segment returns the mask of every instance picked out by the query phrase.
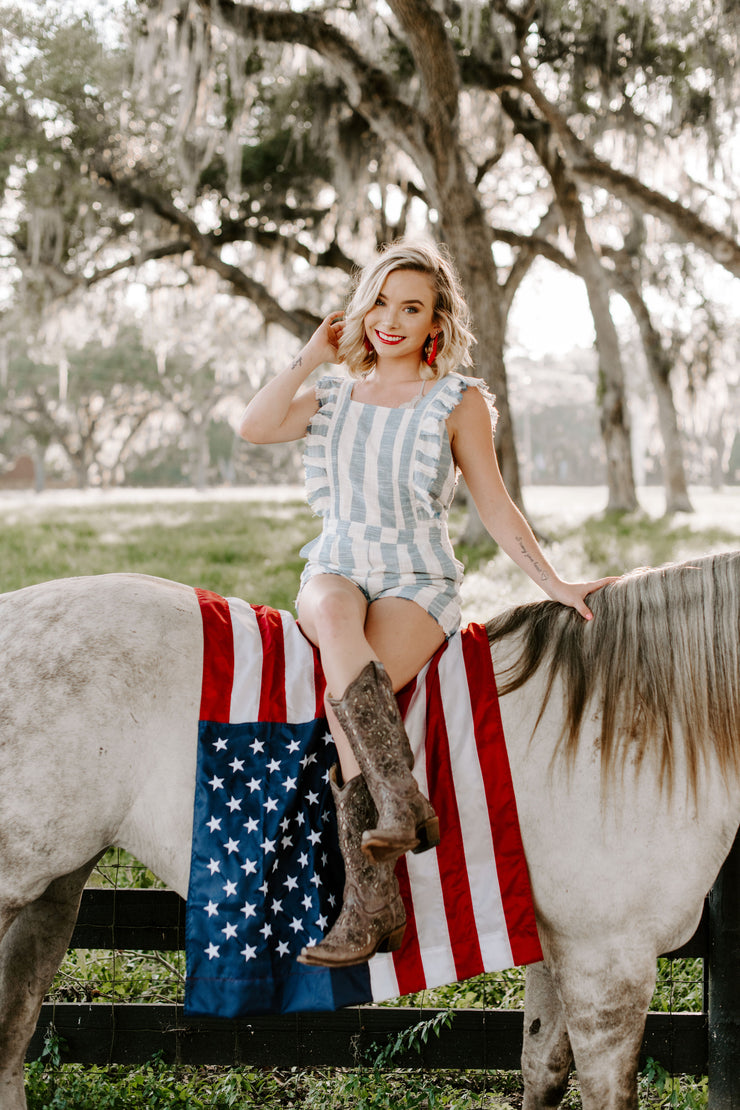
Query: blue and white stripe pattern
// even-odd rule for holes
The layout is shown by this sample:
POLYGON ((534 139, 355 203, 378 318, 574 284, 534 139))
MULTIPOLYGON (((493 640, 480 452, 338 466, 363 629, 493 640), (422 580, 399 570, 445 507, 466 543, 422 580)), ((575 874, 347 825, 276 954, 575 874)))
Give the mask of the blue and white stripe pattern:
POLYGON ((393 408, 370 405, 352 400, 353 380, 325 376, 317 385, 319 408, 309 425, 304 452, 307 497, 313 511, 324 518, 322 534, 303 548, 300 554, 308 559, 300 584, 319 573, 339 573, 355 582, 371 601, 383 596, 398 596, 416 601, 438 621, 448 638, 460 625, 459 587, 463 569, 453 552, 446 521, 458 478, 445 423, 468 387, 478 388, 493 405, 485 382, 454 373, 432 383, 426 393, 409 406, 393 408))

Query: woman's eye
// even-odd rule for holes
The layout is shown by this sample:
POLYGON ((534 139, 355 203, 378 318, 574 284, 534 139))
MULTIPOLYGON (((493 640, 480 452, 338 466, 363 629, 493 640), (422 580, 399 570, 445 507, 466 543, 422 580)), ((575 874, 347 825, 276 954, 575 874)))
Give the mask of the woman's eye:
POLYGON ((406 311, 412 314, 416 314, 419 310, 414 306, 408 306, 406 311))

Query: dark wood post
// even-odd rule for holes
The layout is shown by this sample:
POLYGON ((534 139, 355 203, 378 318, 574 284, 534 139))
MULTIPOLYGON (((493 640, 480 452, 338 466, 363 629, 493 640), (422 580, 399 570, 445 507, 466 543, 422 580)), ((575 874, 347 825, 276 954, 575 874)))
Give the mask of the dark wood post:
POLYGON ((739 834, 709 896, 709 1042, 708 1046, 709 1110, 740 1110, 740 836, 739 834))

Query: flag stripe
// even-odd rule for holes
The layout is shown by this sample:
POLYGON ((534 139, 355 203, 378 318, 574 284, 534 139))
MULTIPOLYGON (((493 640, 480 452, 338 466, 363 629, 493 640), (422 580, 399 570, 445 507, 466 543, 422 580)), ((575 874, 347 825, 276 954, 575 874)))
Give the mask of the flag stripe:
POLYGON ((486 739, 485 729, 476 734, 474 713, 468 684, 458 678, 465 675, 461 638, 455 638, 440 663, 442 699, 448 734, 456 739, 452 767, 456 795, 466 801, 459 811, 464 848, 465 868, 470 884, 472 906, 484 965, 511 964, 511 953, 505 930, 494 845, 496 832, 491 827, 483 774, 480 762, 480 750, 486 739))
POLYGON ((478 693, 474 707, 476 734, 480 739, 479 756, 491 825, 495 835, 497 873, 514 965, 540 960, 542 955, 531 905, 531 892, 519 824, 515 796, 501 718, 495 678, 485 626, 472 626, 463 643, 463 655, 469 684, 474 682, 478 693))
MULTIPOLYGON (((259 720, 259 712, 263 662, 262 653, 258 648, 260 643, 256 612, 251 605, 238 599, 228 598, 228 605, 231 618, 235 660, 231 678, 230 714, 226 720, 231 723, 242 722, 255 722, 259 720)), ((224 674, 224 682, 228 681, 228 675, 224 674)))
MULTIPOLYGON (((438 667, 433 667, 427 676, 427 693, 428 715, 437 721, 434 752, 427 751, 427 765, 433 804, 437 813, 443 815, 444 835, 437 853, 447 923, 455 922, 449 934, 456 979, 463 979, 484 971, 477 933, 469 875, 463 863, 466 853, 451 756, 450 744, 443 710, 438 667)), ((465 808, 470 803, 463 793, 461 799, 465 808)))
POLYGON ((260 700, 257 720, 262 721, 284 722, 288 721, 286 708, 284 639, 281 613, 266 606, 255 606, 254 610, 262 642, 262 674, 260 700))
POLYGON ((231 618, 228 605, 225 599, 208 590, 196 589, 204 627, 204 649, 200 720, 229 720, 231 689, 234 672, 234 648, 231 618))

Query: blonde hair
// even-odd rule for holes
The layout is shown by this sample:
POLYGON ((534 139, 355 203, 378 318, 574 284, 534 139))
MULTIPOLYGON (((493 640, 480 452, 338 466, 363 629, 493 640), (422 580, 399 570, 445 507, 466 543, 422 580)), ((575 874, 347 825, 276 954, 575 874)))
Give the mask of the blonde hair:
POLYGON ((359 272, 355 280, 355 287, 345 312, 345 327, 339 347, 340 358, 346 365, 351 376, 357 378, 369 373, 375 365, 376 353, 365 348, 364 318, 374 305, 389 274, 396 271, 411 271, 429 275, 435 293, 434 320, 439 329, 437 354, 432 366, 422 362, 421 377, 427 379, 439 379, 458 367, 473 365, 469 350, 475 339, 470 328, 470 314, 456 270, 445 248, 431 242, 401 239, 383 247, 375 260, 359 272))

